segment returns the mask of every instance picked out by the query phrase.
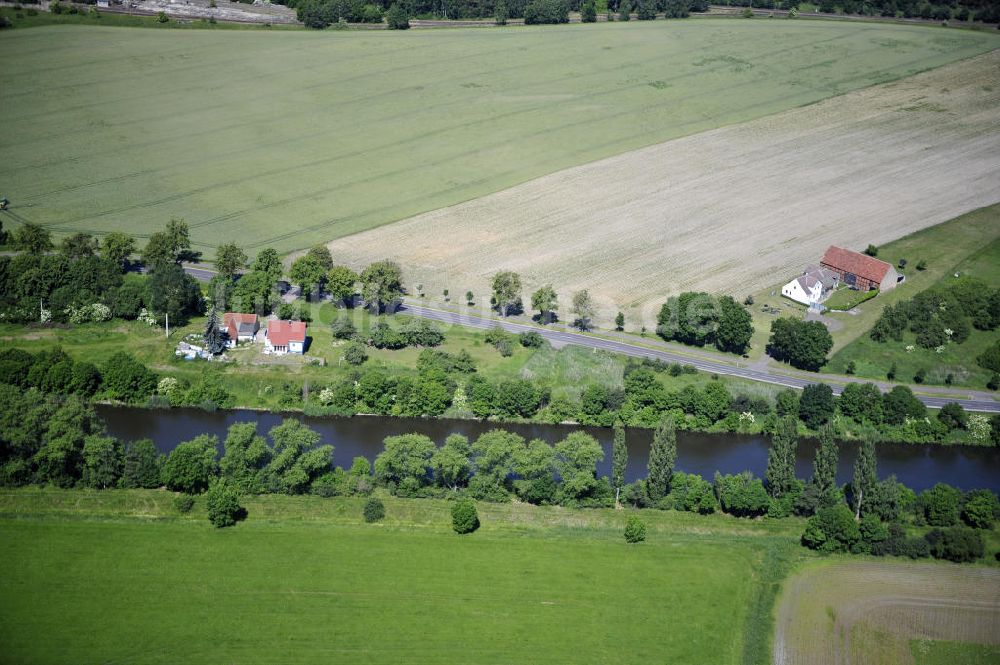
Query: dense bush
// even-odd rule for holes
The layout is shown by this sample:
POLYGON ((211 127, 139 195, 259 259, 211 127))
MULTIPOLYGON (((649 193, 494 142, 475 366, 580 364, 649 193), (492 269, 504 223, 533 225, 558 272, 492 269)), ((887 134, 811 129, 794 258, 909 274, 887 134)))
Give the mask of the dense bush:
POLYGON ((195 501, 193 496, 185 494, 174 497, 173 504, 176 510, 180 513, 185 514, 191 511, 194 505, 195 501))
POLYGON ((238 491, 223 479, 217 479, 212 482, 206 495, 206 501, 208 518, 214 527, 221 528, 234 526, 237 522, 245 517, 245 510, 240 504, 238 491))
POLYGON ((632 544, 643 542, 646 537, 646 524, 636 516, 630 515, 627 519, 623 535, 627 543, 632 544))
POLYGON ((925 536, 930 548, 930 552, 933 557, 959 563, 972 562, 982 557, 984 553, 984 542, 981 534, 974 530, 962 527, 944 529, 934 529, 925 536))
POLYGON ((375 497, 370 497, 365 503, 363 509, 363 517, 365 522, 370 523, 381 521, 385 516, 385 508, 383 502, 379 499, 375 497))
POLYGON ((480 524, 476 507, 474 502, 468 499, 460 499, 453 504, 451 511, 452 523, 452 527, 455 532, 459 534, 466 534, 471 533, 478 529, 480 524))

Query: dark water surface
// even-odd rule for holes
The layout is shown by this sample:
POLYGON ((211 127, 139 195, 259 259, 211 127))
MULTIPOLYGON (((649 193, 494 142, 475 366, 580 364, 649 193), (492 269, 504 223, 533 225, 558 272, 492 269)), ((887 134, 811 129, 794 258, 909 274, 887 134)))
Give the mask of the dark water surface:
MULTIPOLYGON (((335 446, 334 463, 347 468, 355 456, 363 456, 372 461, 381 450, 383 439, 388 436, 409 433, 423 433, 440 445, 450 433, 460 433, 473 440, 486 431, 500 427, 519 434, 527 439, 540 438, 554 444, 573 431, 583 429, 602 442, 607 457, 599 467, 600 475, 610 475, 612 429, 557 425, 483 423, 478 421, 357 416, 352 418, 306 417, 300 414, 283 415, 245 410, 207 412, 197 409, 160 410, 105 406, 96 407, 107 424, 109 434, 123 440, 151 438, 161 452, 169 452, 179 443, 204 433, 217 435, 222 442, 230 424, 255 420, 262 435, 286 417, 297 418, 322 435, 321 442, 335 446)), ((1000 493, 1000 449, 979 447, 901 444, 880 444, 878 448, 878 470, 880 478, 895 474, 899 481, 918 492, 941 481, 963 489, 987 488, 1000 493)), ((734 473, 747 470, 763 477, 769 444, 767 437, 754 435, 678 432, 678 470, 697 473, 710 480, 715 472, 734 473)), ((629 482, 644 477, 652 430, 628 429, 629 462, 626 475, 629 482)), ((813 440, 801 440, 797 454, 797 475, 804 479, 809 477, 817 443, 813 440)), ((850 481, 857 443, 845 442, 841 446, 838 480, 843 483, 850 481)))

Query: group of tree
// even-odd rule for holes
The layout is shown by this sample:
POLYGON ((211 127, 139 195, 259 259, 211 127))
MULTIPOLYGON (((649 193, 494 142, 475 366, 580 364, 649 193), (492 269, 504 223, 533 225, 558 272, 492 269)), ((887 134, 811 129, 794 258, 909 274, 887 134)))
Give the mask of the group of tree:
POLYGON ((986 283, 978 279, 965 276, 921 292, 910 299, 885 307, 869 334, 874 341, 884 343, 892 341, 902 342, 907 331, 913 333, 916 346, 932 349, 951 343, 961 344, 967 340, 973 328, 984 331, 993 331, 1000 325, 1000 288, 991 290, 986 283))
POLYGON ((0 383, 24 390, 36 390, 41 393, 65 396, 73 395, 85 400, 96 397, 130 403, 143 403, 157 388, 157 376, 140 362, 125 352, 116 352, 100 367, 86 361, 75 361, 59 347, 33 354, 18 348, 10 348, 0 351, 0 383))
POLYGON ((781 317, 772 322, 769 340, 766 349, 767 353, 775 359, 787 362, 797 368, 817 372, 827 361, 827 356, 833 345, 832 337, 824 324, 818 321, 806 321, 790 317, 781 317))
MULTIPOLYGON (((956 2, 937 0, 820 0, 816 7, 818 11, 825 13, 840 13, 854 15, 929 19, 939 21, 953 20, 962 21, 971 20, 988 23, 1000 22, 1000 9, 995 2, 988 0, 960 0, 956 2)), ((798 9, 801 4, 799 0, 754 0, 752 7, 766 9, 798 9)), ((749 0, 729 0, 718 3, 736 6, 750 6, 749 0)))
POLYGON ((147 275, 126 274, 135 267, 131 258, 136 250, 135 238, 124 233, 112 232, 105 236, 103 243, 87 233, 77 233, 64 238, 57 248, 46 228, 33 224, 21 225, 13 234, 11 244, 18 254, 0 257, 0 313, 6 321, 81 323, 107 320, 113 317, 135 320, 144 309, 161 322, 167 315, 173 323, 184 324, 190 316, 204 312, 204 302, 197 282, 185 273, 180 263, 198 256, 191 250, 187 224, 180 220, 171 220, 164 231, 153 233, 141 254, 147 275))
POLYGON ((716 297, 700 292, 684 292, 678 296, 672 297, 662 306, 657 319, 657 334, 664 339, 697 346, 714 345, 722 351, 742 354, 746 351, 753 333, 753 327, 750 314, 745 307, 729 296, 716 297))
POLYGON ((321 29, 340 23, 382 23, 384 18, 388 28, 406 29, 409 17, 456 19, 494 18, 498 25, 505 25, 507 20, 523 18, 527 24, 566 23, 570 12, 579 12, 583 23, 595 22, 598 14, 611 18, 635 12, 640 19, 652 19, 661 14, 668 18, 683 18, 694 12, 708 11, 708 3, 704 0, 640 0, 636 7, 627 1, 622 3, 617 0, 498 0, 483 3, 470 0, 404 0, 393 2, 389 0, 285 0, 284 4, 296 10, 297 18, 309 27, 321 29))

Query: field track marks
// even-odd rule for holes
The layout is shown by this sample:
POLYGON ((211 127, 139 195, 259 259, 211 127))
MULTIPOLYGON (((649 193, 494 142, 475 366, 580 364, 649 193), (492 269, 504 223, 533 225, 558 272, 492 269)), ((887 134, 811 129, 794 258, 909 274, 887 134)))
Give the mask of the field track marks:
POLYGON ((943 563, 915 563, 896 560, 874 561, 818 561, 786 580, 777 614, 773 656, 774 665, 904 665, 909 657, 909 639, 929 639, 1000 645, 1000 570, 943 563), (853 644, 854 637, 861 634, 882 636, 878 640, 861 645, 853 644))
POLYGON ((487 293, 489 276, 501 268, 521 271, 529 289, 551 282, 563 293, 587 287, 598 299, 607 318, 632 305, 648 326, 663 296, 690 288, 744 296, 793 275, 820 256, 828 244, 879 244, 1000 200, 1000 50, 959 63, 756 120, 671 141, 546 176, 497 193, 332 242, 331 250, 358 265, 391 255, 407 269, 407 279, 424 283, 429 291, 446 287, 487 293))

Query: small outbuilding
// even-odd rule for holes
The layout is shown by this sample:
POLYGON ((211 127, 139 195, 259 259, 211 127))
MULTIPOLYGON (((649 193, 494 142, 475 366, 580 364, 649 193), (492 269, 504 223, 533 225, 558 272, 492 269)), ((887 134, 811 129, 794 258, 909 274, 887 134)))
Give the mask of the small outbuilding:
POLYGON ((278 354, 292 353, 297 354, 303 354, 305 350, 307 326, 306 322, 296 321, 271 320, 265 333, 265 340, 266 350, 271 353, 278 354))
POLYGON ((830 246, 821 260, 821 267, 834 271, 845 285, 863 291, 876 289, 887 292, 905 279, 888 263, 877 259, 868 255, 834 246, 830 246))
POLYGON ((231 348, 236 346, 238 342, 254 342, 256 335, 259 330, 259 321, 256 314, 251 314, 230 312, 226 312, 223 317, 223 327, 228 333, 228 338, 227 345, 231 348))

